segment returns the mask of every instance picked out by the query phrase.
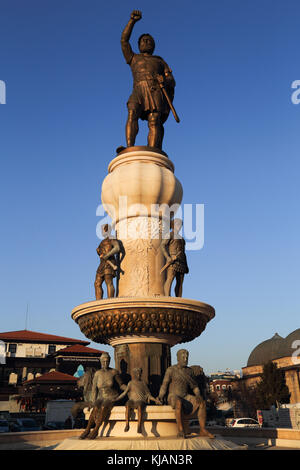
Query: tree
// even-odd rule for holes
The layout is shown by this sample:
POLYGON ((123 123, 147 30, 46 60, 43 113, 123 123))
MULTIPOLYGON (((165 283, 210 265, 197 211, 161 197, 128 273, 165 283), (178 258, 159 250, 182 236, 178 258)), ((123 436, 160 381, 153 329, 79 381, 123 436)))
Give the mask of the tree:
POLYGON ((237 381, 232 389, 228 391, 228 400, 233 403, 234 413, 234 417, 241 417, 246 416, 256 418, 257 403, 256 398, 256 394, 252 387, 247 387, 244 381, 240 379, 237 381))
POLYGON ((255 390, 258 409, 268 409, 274 404, 277 408, 279 403, 289 403, 290 397, 289 389, 286 384, 284 371, 278 368, 276 363, 270 361, 264 365, 261 380, 256 386, 255 390))

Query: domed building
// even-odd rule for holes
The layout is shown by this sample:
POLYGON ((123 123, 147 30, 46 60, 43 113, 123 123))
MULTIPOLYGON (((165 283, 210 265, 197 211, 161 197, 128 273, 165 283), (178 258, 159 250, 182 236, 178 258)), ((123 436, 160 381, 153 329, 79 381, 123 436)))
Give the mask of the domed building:
POLYGON ((243 374, 243 380, 249 388, 258 382, 263 371, 263 367, 267 362, 271 361, 277 364, 277 367, 283 370, 285 374, 286 383, 289 389, 291 395, 290 399, 290 403, 300 403, 300 329, 297 329, 284 338, 277 333, 271 338, 262 342, 255 347, 250 354, 248 359, 247 366, 242 368, 243 374))

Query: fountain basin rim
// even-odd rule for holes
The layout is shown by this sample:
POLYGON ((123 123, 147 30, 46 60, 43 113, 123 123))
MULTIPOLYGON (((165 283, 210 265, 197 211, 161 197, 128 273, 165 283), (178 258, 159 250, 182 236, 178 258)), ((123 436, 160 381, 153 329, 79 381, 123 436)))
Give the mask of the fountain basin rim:
POLYGON ((161 296, 159 297, 120 297, 97 300, 84 303, 77 306, 72 310, 71 315, 72 319, 75 321, 83 315, 94 312, 98 309, 102 311, 114 309, 137 308, 137 307, 152 308, 159 307, 157 308, 180 309, 202 313, 207 317, 207 321, 210 321, 215 315, 215 309, 208 304, 192 299, 188 299, 180 297, 165 297, 161 296))

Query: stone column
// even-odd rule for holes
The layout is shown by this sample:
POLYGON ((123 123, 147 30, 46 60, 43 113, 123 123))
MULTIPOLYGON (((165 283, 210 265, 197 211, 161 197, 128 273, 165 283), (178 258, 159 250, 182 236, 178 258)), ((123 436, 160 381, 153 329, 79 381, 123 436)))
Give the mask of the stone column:
MULTIPOLYGON (((181 184, 174 175, 174 165, 164 152, 153 151, 146 147, 133 147, 122 152, 111 162, 108 169, 109 173, 103 181, 102 190, 102 202, 112 221, 118 238, 122 242, 125 254, 121 267, 123 272, 120 276, 118 287, 118 297, 159 297, 164 295, 165 272, 159 273, 166 262, 160 248, 164 223, 169 227, 170 216, 174 216, 178 206, 181 202, 183 193, 181 184)), ((166 369, 170 364, 170 343, 158 341, 151 341, 145 342, 144 340, 128 343, 127 358, 123 357, 119 360, 118 349, 124 346, 124 340, 121 346, 115 345, 115 353, 116 365, 119 369, 127 364, 128 371, 131 375, 133 367, 142 367, 144 378, 149 384, 153 393, 158 392, 157 388, 166 369)))
POLYGON ((174 165, 165 154, 151 151, 146 147, 132 147, 136 150, 125 150, 111 162, 108 169, 109 173, 103 181, 102 190, 102 204, 112 219, 113 225, 116 230, 117 238, 121 240, 125 251, 125 256, 121 267, 124 272, 119 278, 118 297, 155 297, 164 295, 163 288, 166 273, 159 273, 165 262, 160 249, 163 223, 169 226, 170 212, 174 215, 182 199, 182 186, 174 175, 174 165))
POLYGON ((126 344, 115 345, 115 366, 121 373, 122 378, 126 380, 129 374, 132 375, 132 370, 138 367, 143 369, 143 379, 148 385, 152 395, 157 396, 159 392, 161 381, 166 369, 171 365, 171 360, 170 345, 163 343, 156 343, 140 341, 126 344))

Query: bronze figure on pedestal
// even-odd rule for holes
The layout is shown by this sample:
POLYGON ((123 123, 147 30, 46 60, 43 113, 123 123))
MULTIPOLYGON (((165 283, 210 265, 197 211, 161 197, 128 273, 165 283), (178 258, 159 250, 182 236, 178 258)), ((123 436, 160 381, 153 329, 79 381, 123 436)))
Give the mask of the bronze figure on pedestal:
POLYGON ((184 275, 189 272, 185 252, 185 241, 179 233, 182 226, 182 222, 181 219, 175 219, 170 222, 171 231, 169 237, 162 240, 161 249, 167 262, 160 272, 167 270, 167 277, 164 286, 164 296, 171 296, 171 284, 176 277, 175 294, 176 297, 182 297, 184 275))
POLYGON ((95 284, 94 282, 95 290, 95 294, 96 300, 103 299, 103 290, 102 285, 105 280, 107 290, 107 297, 111 298, 115 296, 115 290, 113 282, 113 278, 117 276, 117 273, 119 269, 119 264, 116 256, 121 250, 120 244, 118 240, 111 238, 111 229, 110 225, 106 224, 102 226, 102 233, 104 238, 99 245, 97 249, 97 252, 100 258, 100 264, 97 270, 96 275, 95 284))
POLYGON ((214 436, 205 429, 206 417, 206 404, 200 393, 200 391, 194 377, 193 369, 187 366, 189 353, 186 349, 182 349, 177 352, 177 365, 169 367, 166 372, 164 378, 159 394, 159 400, 162 402, 168 391, 168 403, 175 410, 175 414, 178 432, 178 437, 186 437, 183 421, 184 417, 191 417, 197 412, 200 429, 200 436, 214 438, 214 436))
POLYGON ((104 422, 108 421, 110 413, 118 396, 119 396, 120 390, 124 390, 126 386, 122 382, 118 371, 109 367, 110 361, 109 353, 103 352, 100 359, 101 365, 101 369, 96 372, 93 379, 92 391, 91 396, 91 400, 94 405, 90 415, 87 427, 80 437, 80 439, 95 439, 98 435, 99 428, 104 422))
POLYGON ((148 146, 161 149, 164 133, 163 123, 167 120, 171 108, 177 122, 180 122, 172 103, 174 96, 175 81, 171 70, 165 61, 159 56, 153 55, 155 44, 153 37, 149 34, 142 34, 138 40, 139 54, 134 53, 129 42, 135 23, 141 19, 142 15, 140 11, 135 10, 131 13, 131 17, 122 34, 121 41, 122 52, 126 61, 131 68, 133 76, 133 90, 127 104, 128 110, 128 117, 126 125, 126 139, 127 147, 134 146, 136 137, 139 129, 138 124, 138 119, 147 120, 149 129, 148 140, 148 146))
POLYGON ((142 379, 142 368, 135 368, 132 372, 133 377, 122 394, 118 397, 117 401, 121 400, 127 394, 129 399, 126 404, 126 424, 124 432, 129 432, 129 424, 130 414, 131 410, 136 409, 138 410, 138 423, 137 432, 142 434, 142 414, 144 409, 146 405, 153 401, 158 405, 162 405, 160 401, 152 396, 146 383, 142 379))

